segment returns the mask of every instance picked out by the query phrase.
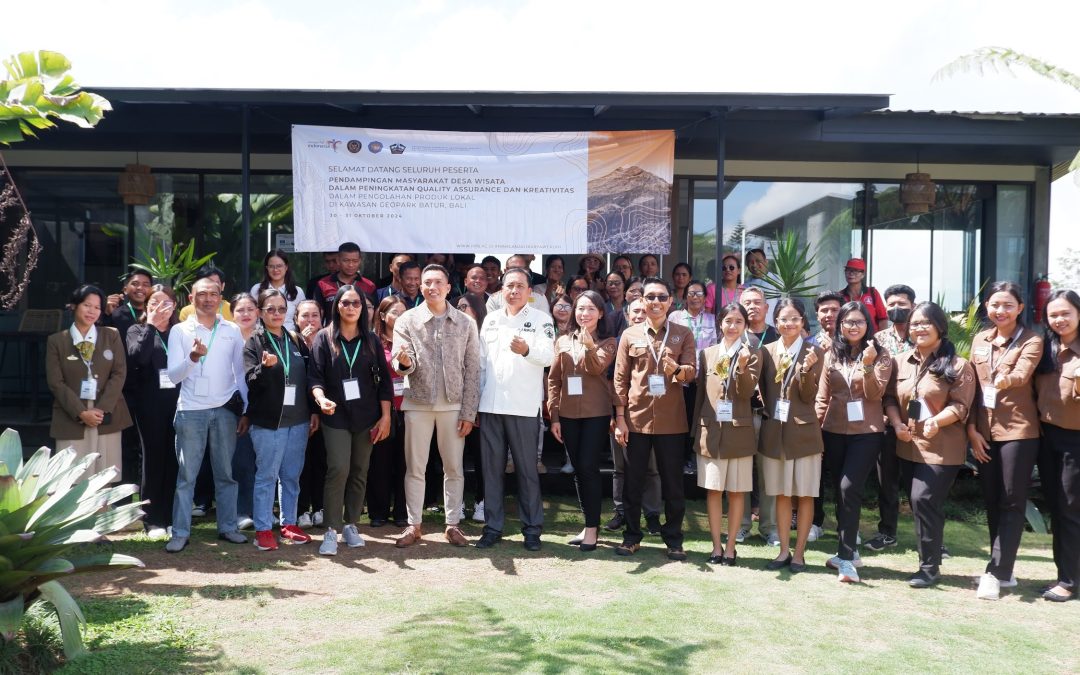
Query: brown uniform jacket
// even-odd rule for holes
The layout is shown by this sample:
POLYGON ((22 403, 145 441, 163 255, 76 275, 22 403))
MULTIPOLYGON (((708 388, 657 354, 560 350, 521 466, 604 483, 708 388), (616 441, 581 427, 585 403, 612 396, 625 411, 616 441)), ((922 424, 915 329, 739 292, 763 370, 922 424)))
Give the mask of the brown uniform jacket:
POLYGON ((823 443, 815 407, 817 390, 824 364, 824 353, 822 349, 804 340, 792 367, 796 370, 785 391, 781 396, 781 383, 775 382, 779 364, 786 351, 782 339, 764 346, 761 351, 762 363, 759 387, 765 407, 758 447, 759 454, 775 459, 796 459, 823 453, 823 443), (783 423, 773 418, 776 403, 781 397, 790 401, 788 421, 783 423), (819 359, 808 372, 803 373, 801 369, 806 354, 813 349, 819 359))
POLYGON ((996 328, 977 333, 972 342, 971 363, 976 373, 978 387, 974 401, 971 421, 975 423, 980 434, 988 441, 1003 441, 1039 438, 1038 412, 1033 381, 1035 370, 1042 356, 1043 339, 1026 327, 1006 352, 1004 347, 1013 336, 1008 336, 1002 344, 995 344, 996 328), (1007 387, 998 390, 993 410, 983 406, 983 387, 992 386, 995 377, 1000 378, 1007 387), (995 370, 989 368, 992 356, 995 370))
MULTIPOLYGON (((83 438, 86 427, 79 418, 79 413, 87 409, 86 402, 79 398, 82 380, 87 378, 87 369, 67 329, 48 336, 46 355, 46 380, 54 399, 50 433, 53 439, 74 440, 83 438)), ((126 350, 115 327, 98 326, 95 349, 91 362, 91 369, 96 381, 95 407, 111 415, 110 423, 98 426, 99 434, 107 434, 123 430, 131 425, 132 421, 122 394, 126 373, 126 350)))
POLYGON ((1080 337, 1067 345, 1062 345, 1058 353, 1059 369, 1055 372, 1037 374, 1035 378, 1039 416, 1040 421, 1066 429, 1080 430, 1080 337))
POLYGON ((659 351, 666 331, 654 332, 647 321, 627 328, 624 332, 618 346, 614 376, 614 386, 617 405, 625 406, 627 427, 630 432, 650 434, 675 434, 688 432, 685 403, 681 383, 693 381, 695 375, 696 349, 693 334, 689 328, 666 321, 665 325, 670 333, 663 351, 659 351), (665 395, 655 397, 648 394, 648 375, 663 374, 662 365, 658 366, 653 356, 654 350, 662 357, 669 356, 682 367, 683 373, 678 382, 668 381, 665 395), (652 343, 652 352, 647 346, 652 343))
POLYGON ((817 415, 823 430, 832 433, 848 435, 885 432, 883 400, 894 369, 894 362, 890 353, 883 347, 871 367, 865 369, 860 358, 856 359, 853 375, 851 371, 851 364, 845 365, 851 377, 850 388, 842 366, 835 362, 831 350, 826 354, 815 405, 817 415), (855 399, 862 402, 863 421, 849 422, 847 415, 847 404, 855 399))
POLYGON ((721 344, 717 344, 700 351, 698 364, 696 395, 692 419, 697 428, 692 431, 697 438, 697 447, 701 455, 713 458, 731 459, 752 456, 757 450, 757 441, 754 429, 751 401, 758 383, 761 370, 761 359, 759 351, 751 349, 747 364, 740 372, 736 367, 739 354, 735 355, 728 368, 735 372, 730 378, 720 376, 717 367, 725 353, 721 344), (733 402, 732 421, 722 423, 716 420, 716 404, 717 400, 729 400, 733 402))
POLYGON ((897 456, 918 463, 945 465, 962 465, 966 458, 968 442, 965 430, 965 425, 976 391, 976 378, 974 370, 966 360, 958 356, 954 358, 952 366, 959 374, 953 384, 928 372, 920 378, 918 374, 923 367, 918 351, 913 349, 898 356, 896 360, 896 379, 890 383, 885 402, 886 408, 893 405, 898 408, 901 419, 912 432, 912 442, 897 441, 897 456), (947 409, 955 415, 958 421, 945 427, 940 427, 938 433, 930 440, 923 435, 923 423, 908 418, 908 403, 920 397, 928 404, 931 414, 936 415, 947 409))
POLYGON ((584 352, 580 363, 575 364, 571 350, 576 341, 572 335, 563 335, 556 340, 554 361, 549 371, 547 380, 548 406, 551 422, 558 422, 561 417, 576 419, 595 417, 610 417, 612 413, 613 393, 611 381, 607 377, 607 370, 615 357, 616 347, 616 338, 608 338, 596 343, 592 349, 585 350, 578 341, 577 348, 584 352), (582 395, 567 395, 567 378, 579 375, 582 379, 582 395))

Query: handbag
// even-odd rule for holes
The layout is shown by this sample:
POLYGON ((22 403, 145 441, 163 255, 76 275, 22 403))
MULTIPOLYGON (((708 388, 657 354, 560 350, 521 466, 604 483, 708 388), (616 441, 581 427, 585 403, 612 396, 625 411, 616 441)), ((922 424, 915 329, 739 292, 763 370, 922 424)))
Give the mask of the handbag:
POLYGON ((244 402, 239 390, 235 390, 230 398, 222 407, 231 412, 238 417, 244 416, 245 408, 244 402))

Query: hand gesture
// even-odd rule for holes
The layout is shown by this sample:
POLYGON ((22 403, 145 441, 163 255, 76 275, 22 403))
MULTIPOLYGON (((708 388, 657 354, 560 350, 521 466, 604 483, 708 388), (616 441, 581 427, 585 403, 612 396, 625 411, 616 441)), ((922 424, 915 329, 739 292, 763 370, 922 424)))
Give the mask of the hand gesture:
POLYGON ((738 352, 737 369, 740 372, 744 372, 751 354, 749 347, 746 343, 743 343, 738 352))
POLYGON ((515 335, 511 341, 510 346, 511 351, 517 354, 524 356, 529 350, 529 345, 527 341, 519 335, 515 335))
POLYGON ((308 325, 302 330, 301 334, 303 338, 310 348, 312 343, 315 336, 319 330, 319 327, 314 325, 308 325))
POLYGON ((110 314, 123 303, 125 297, 121 294, 112 294, 107 297, 106 302, 105 313, 110 314))
POLYGON ((869 367, 874 363, 878 355, 878 351, 873 343, 869 343, 862 354, 862 361, 864 366, 869 367))
POLYGON ((935 418, 931 417, 924 422, 923 427, 923 436, 928 440, 936 436, 940 430, 940 428, 935 418))
POLYGON ((803 364, 801 368, 804 372, 811 370, 818 361, 817 352, 812 349, 806 353, 803 360, 803 364))
POLYGON ((910 428, 905 424, 901 423, 893 426, 898 440, 906 443, 912 441, 912 434, 910 428))
POLYGON ((188 357, 194 362, 198 362, 200 358, 204 357, 209 352, 207 348, 198 337, 196 337, 188 357))
POLYGON ((588 350, 592 349, 597 345, 590 331, 583 329, 579 330, 579 331, 579 339, 583 347, 588 350))
POLYGON ((397 362, 402 368, 407 369, 412 366, 412 361, 410 353, 410 350, 407 345, 402 345, 402 347, 394 358, 395 358, 397 362))
POLYGON ((169 318, 172 314, 174 307, 174 303, 166 301, 157 305, 152 309, 147 308, 147 322, 152 325, 160 331, 167 328, 169 318))
POLYGON ((676 372, 679 368, 679 364, 669 355, 665 355, 661 360, 661 365, 666 378, 670 379, 676 372))
POLYGON ((968 439, 972 449, 972 453, 976 460, 982 463, 987 463, 991 459, 988 453, 989 444, 986 440, 977 430, 976 425, 968 425, 967 430, 968 439))
POLYGON ((322 413, 328 415, 334 415, 336 408, 336 403, 325 397, 321 397, 317 402, 322 413))
POLYGON ((267 368, 271 368, 278 364, 278 359, 276 355, 271 353, 264 350, 262 353, 261 363, 262 367, 267 368))
POLYGON ((79 412, 79 418, 86 427, 94 428, 102 424, 104 417, 103 411, 93 408, 79 412))

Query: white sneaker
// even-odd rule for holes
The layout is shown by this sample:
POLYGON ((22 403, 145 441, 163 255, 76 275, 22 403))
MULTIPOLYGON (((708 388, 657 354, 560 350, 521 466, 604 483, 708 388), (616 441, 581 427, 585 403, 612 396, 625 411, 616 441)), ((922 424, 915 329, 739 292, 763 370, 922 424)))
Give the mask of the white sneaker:
POLYGON ((987 600, 998 600, 1000 596, 1000 592, 1001 584, 999 580, 991 574, 985 573, 980 578, 977 593, 977 598, 987 600))
POLYGON ((304 512, 298 517, 297 526, 302 529, 306 529, 311 528, 313 524, 312 521, 311 516, 308 512, 304 512))
POLYGON ((766 541, 769 546, 780 546, 780 539, 777 532, 771 532, 766 536, 766 541))
POLYGON ((237 530, 248 530, 254 528, 254 521, 250 516, 244 515, 238 518, 237 525, 237 530))
POLYGON ((153 540, 163 540, 168 538, 169 534, 167 528, 157 527, 151 527, 146 533, 147 538, 153 540))
POLYGON ((317 527, 322 525, 324 521, 323 514, 323 510, 319 510, 314 512, 311 517, 312 525, 313 526, 317 527))
MULTIPOLYGON (((830 569, 839 570, 843 561, 838 556, 834 556, 826 561, 826 567, 830 569)), ((861 559, 860 555, 856 552, 851 563, 856 568, 862 567, 864 563, 861 559)))
POLYGON ((742 543, 751 536, 750 530, 745 528, 740 528, 736 534, 735 539, 736 543, 742 543))
POLYGON ((460 508, 460 513, 459 522, 465 520, 466 518, 465 507, 463 502, 460 508))
POLYGON ((569 462, 567 462, 561 467, 560 472, 563 474, 574 474, 574 469, 573 465, 569 462))
POLYGON ((1000 587, 1004 589, 1005 588, 1013 588, 1018 585, 1018 581, 1014 575, 1007 581, 1000 581, 1000 587))
POLYGON ((860 579, 853 561, 841 560, 838 566, 838 580, 842 582, 853 583, 859 583, 860 579))
POLYGON ((812 525, 809 532, 808 537, 808 542, 815 542, 823 535, 823 531, 821 527, 817 525, 812 525))
POLYGON ((354 524, 349 524, 344 526, 342 533, 346 545, 352 548, 361 547, 365 546, 365 541, 358 531, 354 524))
POLYGON ((484 501, 482 500, 476 503, 472 517, 472 521, 482 523, 486 521, 485 514, 484 505, 484 501))
POLYGON ((862 545, 861 533, 857 532, 856 541, 856 545, 858 546, 862 545))
POLYGON ((337 541, 337 534, 333 528, 328 528, 324 534, 322 543, 319 549, 319 555, 330 556, 336 555, 338 546, 337 541))

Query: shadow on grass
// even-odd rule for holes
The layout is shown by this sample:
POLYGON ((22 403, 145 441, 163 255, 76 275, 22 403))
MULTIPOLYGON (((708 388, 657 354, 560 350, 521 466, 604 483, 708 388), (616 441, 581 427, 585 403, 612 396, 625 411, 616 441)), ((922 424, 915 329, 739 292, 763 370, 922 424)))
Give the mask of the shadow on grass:
POLYGON ((67 663, 56 672, 63 674, 155 673, 159 672, 176 673, 221 673, 254 674, 263 672, 258 669, 232 664, 218 648, 196 652, 166 643, 150 644, 144 641, 131 641, 123 640, 110 643, 106 646, 89 645, 92 650, 90 654, 67 663))
POLYGON ((435 611, 415 616, 391 630, 386 643, 367 650, 368 654, 385 654, 396 660, 369 664, 379 670, 441 670, 448 666, 447 655, 453 655, 453 669, 465 672, 517 673, 522 671, 553 673, 575 670, 649 674, 691 672, 690 658, 701 650, 719 650, 719 642, 714 640, 691 642, 640 635, 598 635, 592 632, 572 633, 555 627, 545 630, 528 630, 484 603, 466 603, 441 608, 435 611), (400 649, 404 645, 425 645, 422 650, 400 649))

